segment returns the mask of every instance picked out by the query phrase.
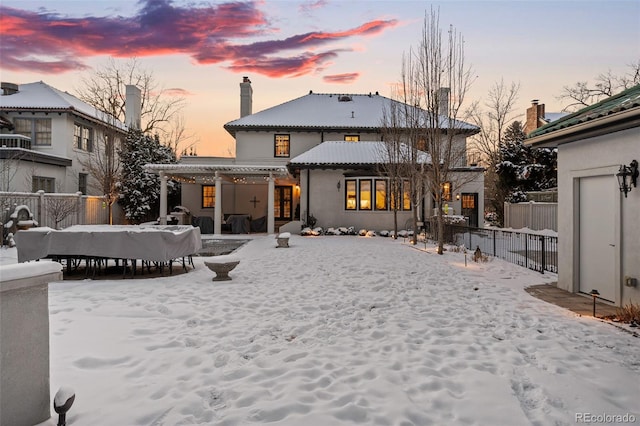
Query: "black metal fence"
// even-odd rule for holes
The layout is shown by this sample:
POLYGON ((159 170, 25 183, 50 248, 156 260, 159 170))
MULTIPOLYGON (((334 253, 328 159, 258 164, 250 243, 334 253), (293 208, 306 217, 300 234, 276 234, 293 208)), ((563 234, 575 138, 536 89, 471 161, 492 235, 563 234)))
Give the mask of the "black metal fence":
MULTIPOLYGON (((558 240, 557 236, 551 236, 496 229, 475 228, 461 225, 445 224, 445 243, 461 246, 472 252, 478 248, 484 253, 504 260, 542 273, 547 272, 558 273, 558 240)), ((436 222, 426 222, 428 235, 431 239, 435 239, 436 222)))

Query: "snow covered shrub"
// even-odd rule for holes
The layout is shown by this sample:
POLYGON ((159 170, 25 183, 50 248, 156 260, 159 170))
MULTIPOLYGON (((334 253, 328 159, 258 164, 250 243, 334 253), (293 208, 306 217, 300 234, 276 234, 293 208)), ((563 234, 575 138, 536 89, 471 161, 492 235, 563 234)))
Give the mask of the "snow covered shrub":
POLYGON ((375 237, 377 235, 375 231, 371 230, 370 230, 366 232, 366 236, 369 237, 375 237))
POLYGON ((381 230, 379 233, 380 236, 385 237, 389 237, 390 235, 389 231, 385 230, 381 230))
POLYGON ((365 229, 361 229, 358 231, 358 235, 361 236, 366 236, 367 230, 365 229))

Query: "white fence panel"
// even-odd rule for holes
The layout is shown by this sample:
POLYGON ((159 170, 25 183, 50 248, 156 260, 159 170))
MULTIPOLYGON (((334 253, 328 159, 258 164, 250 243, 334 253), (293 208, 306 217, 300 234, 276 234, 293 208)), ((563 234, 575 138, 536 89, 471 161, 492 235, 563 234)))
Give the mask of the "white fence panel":
POLYGON ((558 208, 557 203, 549 203, 528 202, 514 204, 504 203, 504 227, 515 229, 528 228, 532 230, 552 230, 557 232, 558 228, 557 224, 558 208))
POLYGON ((0 222, 6 223, 16 207, 23 205, 27 206, 40 226, 45 226, 57 229, 65 228, 77 224, 109 224, 109 210, 105 203, 103 197, 95 196, 87 196, 75 194, 45 193, 41 191, 37 193, 0 192, 0 222))

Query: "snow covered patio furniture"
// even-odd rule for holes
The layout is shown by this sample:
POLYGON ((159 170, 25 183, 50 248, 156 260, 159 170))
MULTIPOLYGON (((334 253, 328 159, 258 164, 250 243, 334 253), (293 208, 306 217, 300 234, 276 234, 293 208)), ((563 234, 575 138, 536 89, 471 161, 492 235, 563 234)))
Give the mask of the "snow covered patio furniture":
POLYGON ((216 281, 226 281, 233 279, 229 276, 229 272, 233 270, 240 262, 240 261, 234 258, 226 256, 219 256, 211 260, 204 262, 207 267, 217 275, 211 280, 216 281))
POLYGON ((61 230, 42 227, 17 232, 15 236, 19 263, 49 257, 71 260, 86 259, 101 261, 111 259, 122 260, 124 265, 129 261, 135 266, 138 259, 143 263, 168 264, 171 272, 171 261, 183 258, 183 266, 186 270, 185 258, 190 256, 202 248, 201 236, 199 228, 177 225, 167 226, 99 225, 77 225, 61 230))
POLYGON ((288 248, 289 246, 289 239, 291 235, 289 232, 285 232, 280 234, 277 236, 277 248, 288 248))

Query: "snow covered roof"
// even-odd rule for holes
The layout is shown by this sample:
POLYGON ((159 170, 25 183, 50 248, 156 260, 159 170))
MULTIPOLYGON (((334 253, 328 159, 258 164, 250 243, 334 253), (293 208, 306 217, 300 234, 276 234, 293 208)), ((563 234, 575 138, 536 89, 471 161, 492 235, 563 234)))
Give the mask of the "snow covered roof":
POLYGON ((23 110, 67 110, 94 120, 113 125, 121 129, 126 130, 126 126, 120 121, 110 116, 70 94, 59 90, 41 81, 32 83, 20 84, 17 93, 0 96, 0 109, 6 110, 10 109, 23 110))
MULTIPOLYGON (((636 85, 618 94, 605 99, 592 105, 558 119, 531 132, 525 142, 534 146, 548 145, 554 146, 560 143, 572 142, 576 140, 582 140, 580 133, 588 128, 593 131, 597 128, 601 131, 607 133, 637 126, 637 119, 640 114, 640 85, 636 85)), ((590 137, 594 136, 593 132, 590 137)))
MULTIPOLYGON (((371 141, 361 141, 357 142, 343 141, 327 141, 320 144, 292 159, 289 163, 291 167, 336 167, 352 167, 369 166, 388 162, 388 156, 385 142, 371 141)), ((421 155, 421 161, 426 164, 431 162, 430 156, 427 153, 420 151, 421 155)))
MULTIPOLYGON (((320 94, 311 92, 306 95, 256 113, 238 119, 225 124, 225 128, 231 135, 235 136, 235 132, 241 130, 277 129, 281 128, 294 129, 310 129, 319 130, 323 129, 340 130, 377 130, 381 128, 384 110, 388 110, 390 104, 396 101, 377 94, 320 94)), ((462 121, 454 121, 452 127, 462 131, 477 133, 478 127, 462 121)), ((446 117, 442 117, 440 121, 443 128, 447 128, 446 117)))

